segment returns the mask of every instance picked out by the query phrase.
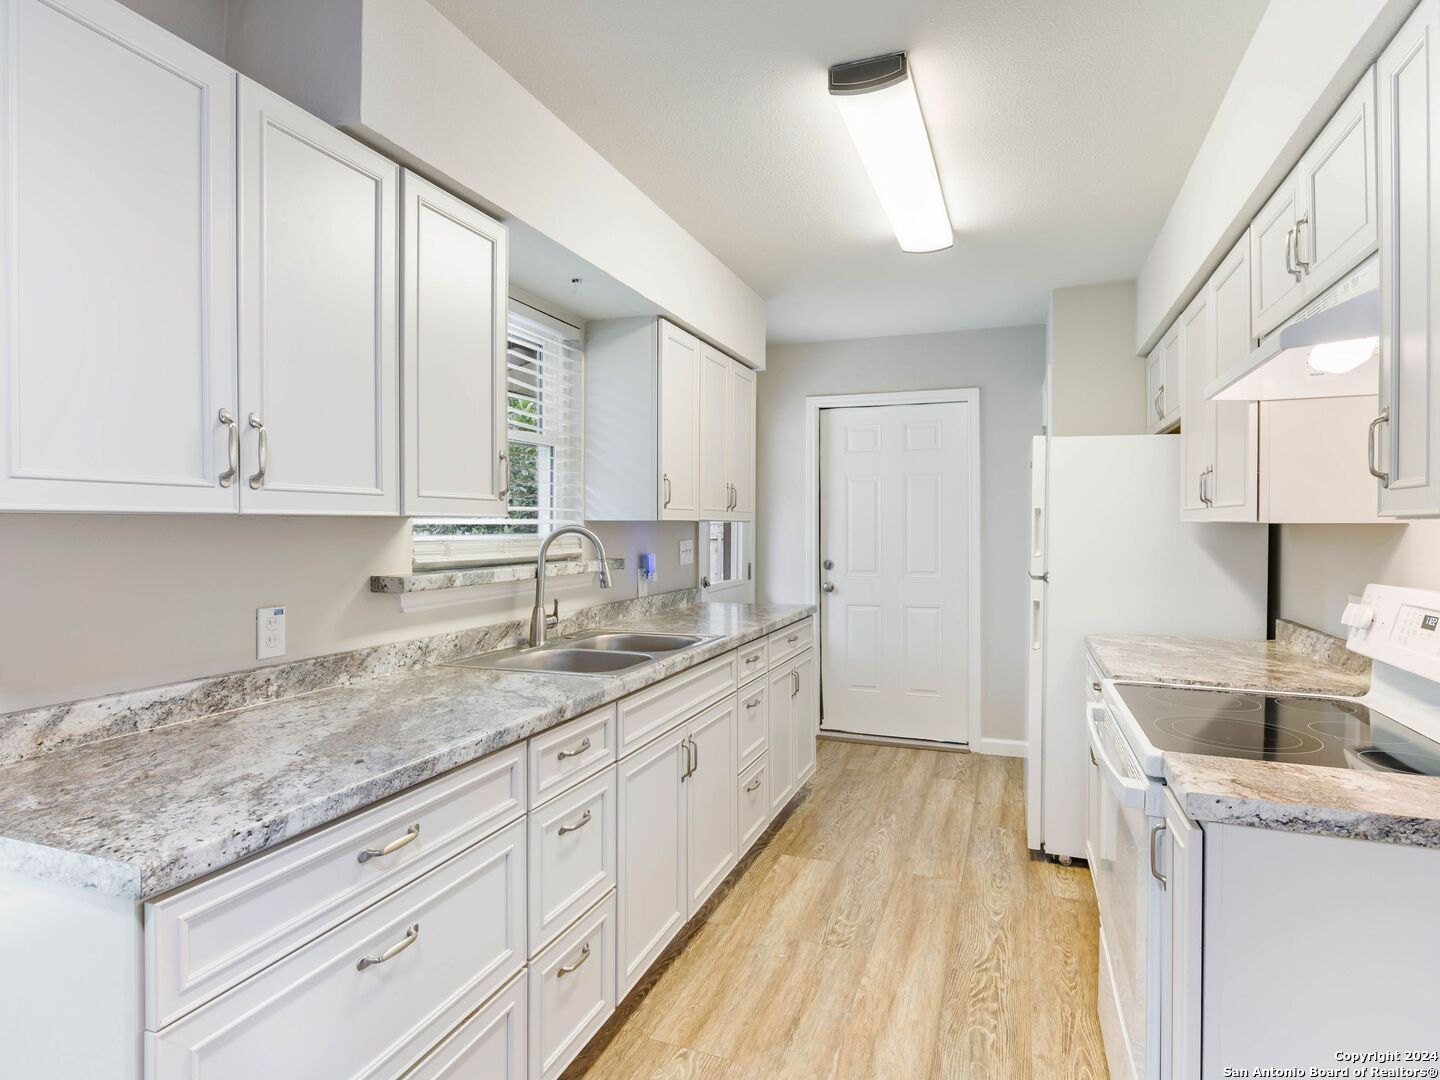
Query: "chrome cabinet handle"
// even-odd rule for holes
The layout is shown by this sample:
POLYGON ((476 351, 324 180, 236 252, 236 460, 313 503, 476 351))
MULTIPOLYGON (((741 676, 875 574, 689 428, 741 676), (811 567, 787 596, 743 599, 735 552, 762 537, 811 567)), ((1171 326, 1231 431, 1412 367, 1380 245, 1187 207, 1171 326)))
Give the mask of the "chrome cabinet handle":
POLYGON ((1168 889, 1168 882, 1165 876, 1160 873, 1158 867, 1156 842, 1160 832, 1167 828, 1167 822, 1162 820, 1150 830, 1150 871, 1154 879, 1158 881, 1163 889, 1168 889))
POLYGON ((1093 691, 1097 693, 1101 692, 1102 688, 1101 684, 1095 681, 1091 681, 1090 686, 1093 691))
POLYGON ((693 739, 689 739, 690 745, 693 752, 693 764, 691 768, 692 777, 698 770, 700 757, 699 759, 698 745, 693 739))
POLYGON ((791 673, 792 683, 792 697, 797 695, 800 691, 800 679, 798 669, 792 669, 791 673))
POLYGON ((685 768, 681 775, 680 779, 683 784, 693 773, 690 739, 685 738, 680 745, 685 754, 685 768))
POLYGON ((418 938, 421 924, 417 923, 410 926, 403 939, 390 947, 378 956, 364 955, 356 965, 357 970, 362 971, 370 967, 385 963, 392 959, 413 945, 418 938))
POLYGON ((1158 387, 1155 397, 1152 402, 1157 419, 1162 419, 1164 415, 1164 410, 1162 401, 1165 390, 1163 382, 1158 387))
POLYGON ((255 491, 261 488, 265 480, 268 469, 268 432, 264 423, 258 414, 251 412, 248 417, 248 426, 258 432, 258 471, 249 477, 249 487, 255 491))
POLYGON ((372 859, 390 855, 418 839, 420 832, 420 826, 417 822, 409 828, 403 835, 381 848, 367 848, 358 853, 357 860, 362 864, 372 859))
POLYGON ((1287 232, 1285 254, 1286 271, 1299 280, 1301 273, 1293 261, 1293 252, 1295 244, 1296 227, 1292 226, 1287 232))
POLYGON ((667 474, 662 474, 663 490, 664 490, 663 507, 668 508, 671 502, 672 492, 670 479, 667 474))
POLYGON ((797 632, 796 634, 792 634, 787 637, 787 643, 793 644, 799 640, 799 635, 797 632))
POLYGON ((575 824, 561 826, 558 830, 558 835, 563 836, 569 833, 577 831, 582 828, 592 820, 592 816, 591 811, 587 808, 584 812, 580 820, 575 824))
POLYGON ((512 478, 511 469, 507 453, 501 452, 498 456, 504 478, 504 484, 497 493, 497 497, 502 500, 508 499, 512 482, 512 478))
POLYGON ((1096 757, 1093 747, 1089 749, 1089 756, 1092 767, 1098 767, 1099 763, 1096 757))
POLYGON ((761 696, 757 696, 745 704, 745 709, 750 710, 756 708, 761 704, 762 698, 761 696))
POLYGON ((758 774, 750 783, 745 786, 744 791, 748 793, 755 791, 760 786, 761 778, 758 774))
POLYGON ((220 408, 218 416, 219 422, 227 428, 227 469, 218 476, 218 483, 223 488, 229 488, 238 474, 239 462, 239 430, 233 414, 226 408, 220 408))
POLYGON ((1308 225, 1308 216, 1303 216, 1296 221, 1294 233, 1295 262, 1299 271, 1308 271, 1311 265, 1308 260, 1303 259, 1301 254, 1304 227, 1308 225))
POLYGON ((1390 479, 1388 471, 1381 471, 1377 465, 1376 442, 1375 436, 1378 427, 1382 424, 1388 424, 1389 418, 1389 405, 1382 409, 1380 414, 1370 422, 1367 434, 1367 459, 1368 469, 1371 475, 1380 480, 1382 487, 1388 488, 1390 479))
POLYGON ((747 658, 744 662, 748 665, 758 662, 763 658, 760 654, 756 654, 747 658))
POLYGON ((573 964, 564 966, 557 969, 557 977, 564 977, 575 972, 589 959, 591 952, 591 947, 588 942, 583 945, 579 958, 573 964))
POLYGON ((565 760, 569 758, 577 757, 589 750, 592 744, 590 739, 587 735, 575 749, 566 750, 561 750, 556 754, 557 760, 565 760))

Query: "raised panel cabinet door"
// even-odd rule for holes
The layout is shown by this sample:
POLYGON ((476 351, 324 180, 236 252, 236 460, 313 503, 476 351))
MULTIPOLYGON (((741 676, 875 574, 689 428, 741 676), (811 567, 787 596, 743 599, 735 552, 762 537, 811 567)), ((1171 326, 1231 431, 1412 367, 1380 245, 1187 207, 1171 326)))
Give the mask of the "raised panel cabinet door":
MULTIPOLYGON (((1209 520, 1258 521, 1258 405, 1250 401, 1207 402, 1213 434, 1213 472, 1207 486, 1209 520)), ((1251 350, 1251 292, 1248 237, 1243 237, 1212 276, 1207 291, 1214 342, 1215 368, 1217 375, 1245 361, 1251 350)))
POLYGON ((229 441, 237 408, 235 332, 235 76, 233 71, 116 4, 95 0, 0 0, 0 266, 0 509, 23 510, 234 512, 238 505, 229 441))
POLYGON ((402 174, 402 292, 401 347, 403 514, 414 516, 503 516, 506 510, 508 234, 505 226, 407 170, 402 174))
POLYGON ((1164 410, 1159 429, 1170 428, 1181 415, 1182 403, 1181 385, 1183 380, 1181 329, 1178 321, 1162 339, 1160 344, 1161 356, 1160 377, 1164 410))
POLYGON ((1305 154, 1297 168, 1299 179, 1299 225, 1296 236, 1295 261, 1303 270, 1302 292, 1307 301, 1332 285, 1376 249, 1378 242, 1376 173, 1375 70, 1369 69, 1305 154))
POLYGON ((816 741, 819 725, 818 667, 815 661, 813 651, 807 651, 794 663, 795 683, 792 699, 792 731, 794 739, 795 772, 797 788, 807 782, 815 772, 817 762, 816 741))
POLYGON ((1379 134, 1379 214, 1382 257, 1379 414, 1371 432, 1372 469, 1379 473, 1379 514, 1390 517, 1432 516, 1440 512, 1440 381, 1433 367, 1433 313, 1440 310, 1440 280, 1433 263, 1438 224, 1435 202, 1440 178, 1440 147, 1435 96, 1440 85, 1440 69, 1437 65, 1437 37, 1440 33, 1440 2, 1423 0, 1379 59, 1377 67, 1377 130, 1379 134))
POLYGON ((693 915, 735 866, 738 857, 737 776, 737 697, 733 694, 688 723, 687 728, 691 760, 686 782, 688 806, 688 877, 689 915, 693 915))
POLYGON ((769 727, 768 750, 770 765, 769 781, 772 817, 789 802, 796 789, 795 726, 794 666, 788 663, 782 669, 771 672, 768 677, 767 707, 769 727))
POLYGON ((1157 432, 1164 423, 1163 352, 1161 345, 1157 344, 1146 360, 1147 413, 1146 418, 1146 429, 1152 433, 1157 432))
POLYGON ((733 359, 730 363, 729 396, 729 409, 728 470, 732 486, 732 507, 729 517, 735 520, 750 521, 754 518, 756 499, 756 407, 757 397, 756 372, 733 359))
POLYGON ((687 792, 682 778, 690 763, 684 725, 617 763, 618 807, 617 941, 619 1000, 631 989, 688 919, 687 837, 687 792))
POLYGON ((731 480, 728 466, 730 358, 708 345, 702 343, 700 352, 699 419, 699 515, 704 520, 726 519, 729 515, 731 498, 731 480))
POLYGON ((1161 1031, 1162 1075, 1167 1080, 1198 1080, 1201 1076, 1201 1039, 1203 896, 1203 831, 1187 817, 1167 788, 1163 812, 1167 839, 1162 867, 1166 881, 1163 895, 1168 911, 1162 921, 1162 937, 1166 940, 1161 963, 1164 982, 1161 1031))
POLYGON ((242 437, 242 512, 393 515, 399 512, 397 320, 397 166, 340 131, 248 80, 240 79, 240 385, 242 437))
POLYGON ((1259 338, 1267 334, 1297 310, 1302 300, 1302 272, 1295 260, 1295 243, 1299 216, 1298 173, 1292 172, 1252 221, 1250 233, 1252 296, 1252 336, 1259 338))
POLYGON ((659 397, 658 431, 660 457, 659 500, 661 520, 698 520, 700 501, 699 437, 701 365, 701 346, 697 338, 663 319, 659 323, 658 367, 659 397))
POLYGON ((1212 312, 1207 291, 1202 289, 1179 319, 1182 362, 1183 423, 1180 437, 1182 444, 1181 510, 1183 518, 1204 520, 1208 513, 1207 490, 1214 461, 1213 405, 1204 399, 1203 389, 1215 374, 1215 355, 1212 312))

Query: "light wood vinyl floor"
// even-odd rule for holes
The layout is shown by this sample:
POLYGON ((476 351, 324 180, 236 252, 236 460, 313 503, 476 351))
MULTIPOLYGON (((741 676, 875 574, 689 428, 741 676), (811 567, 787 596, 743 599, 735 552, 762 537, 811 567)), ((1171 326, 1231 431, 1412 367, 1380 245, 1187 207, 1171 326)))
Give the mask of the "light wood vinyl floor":
POLYGON ((566 1075, 594 1080, 821 1078, 904 1080, 927 1078, 1075 1078, 1107 1076, 1094 1002, 1099 923, 1088 871, 1033 859, 1026 849, 1021 762, 1013 759, 823 740, 817 770, 804 800, 772 835, 683 946, 644 981, 566 1075))

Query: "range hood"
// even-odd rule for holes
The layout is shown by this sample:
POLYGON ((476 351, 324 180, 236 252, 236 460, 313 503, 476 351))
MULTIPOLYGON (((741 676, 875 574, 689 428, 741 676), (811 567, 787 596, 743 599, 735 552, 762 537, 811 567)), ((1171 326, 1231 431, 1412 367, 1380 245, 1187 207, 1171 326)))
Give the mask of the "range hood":
POLYGON ((1377 395, 1378 389, 1378 348, 1380 324, 1379 255, 1373 256, 1265 339, 1245 359, 1231 366, 1203 389, 1208 401, 1257 401, 1377 395))

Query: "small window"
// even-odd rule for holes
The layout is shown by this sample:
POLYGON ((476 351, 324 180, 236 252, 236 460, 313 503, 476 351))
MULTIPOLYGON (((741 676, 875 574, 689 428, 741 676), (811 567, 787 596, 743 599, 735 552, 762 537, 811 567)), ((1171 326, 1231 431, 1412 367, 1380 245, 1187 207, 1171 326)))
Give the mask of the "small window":
POLYGON ((746 552, 746 526, 739 522, 702 522, 700 533, 701 542, 705 548, 704 588, 713 591, 742 585, 749 580, 751 565, 746 552))
MULTIPOLYGON (((415 566, 429 567, 511 562, 534 557, 540 540, 554 529, 583 520, 583 360, 578 329, 513 299, 509 309, 507 363, 508 411, 509 512, 503 519, 416 519, 413 528, 415 566)), ((565 538, 555 543, 554 555, 579 552, 578 541, 562 549, 565 538)))

